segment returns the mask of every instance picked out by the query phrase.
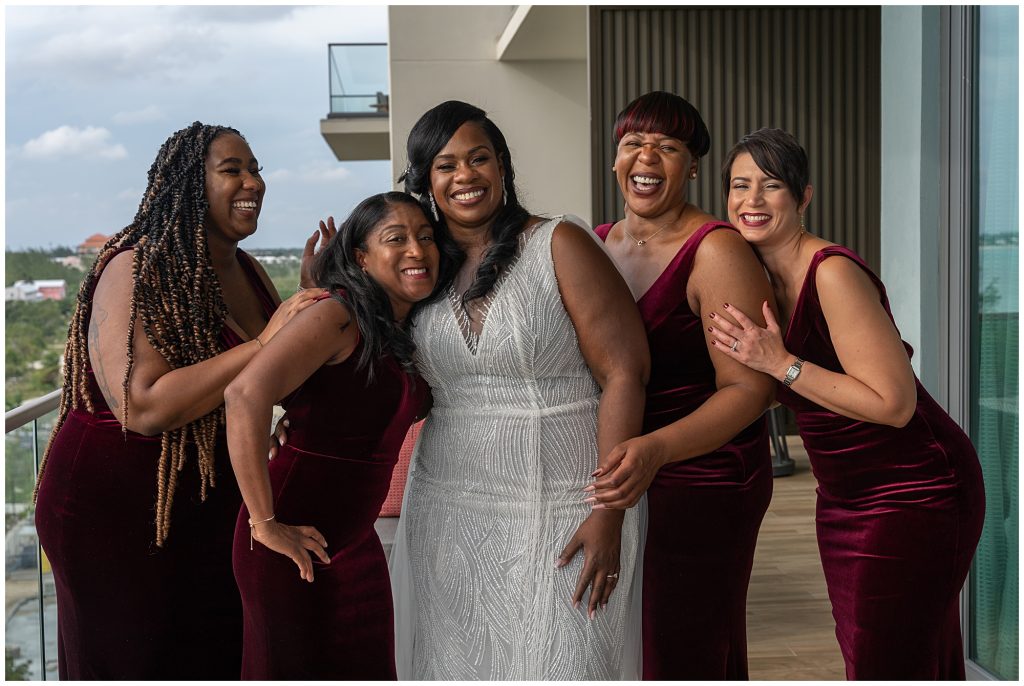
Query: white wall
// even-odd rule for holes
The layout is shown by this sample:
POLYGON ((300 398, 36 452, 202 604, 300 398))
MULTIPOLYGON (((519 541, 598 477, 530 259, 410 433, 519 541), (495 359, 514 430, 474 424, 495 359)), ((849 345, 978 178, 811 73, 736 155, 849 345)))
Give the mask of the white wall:
POLYGON ((935 40, 931 13, 922 7, 892 6, 881 8, 881 192, 880 233, 882 277, 889 294, 894 317, 904 339, 914 347, 913 367, 926 387, 934 390, 938 363, 938 267, 938 165, 938 125, 935 63, 925 58, 935 40))
POLYGON ((397 179, 406 165, 405 144, 408 133, 417 119, 428 109, 448 99, 461 99, 484 109, 503 132, 510 146, 521 202, 536 214, 573 213, 591 222, 590 145, 590 125, 587 64, 585 60, 550 60, 499 62, 496 58, 498 40, 513 14, 515 6, 390 6, 389 15, 391 142, 393 179, 397 179))

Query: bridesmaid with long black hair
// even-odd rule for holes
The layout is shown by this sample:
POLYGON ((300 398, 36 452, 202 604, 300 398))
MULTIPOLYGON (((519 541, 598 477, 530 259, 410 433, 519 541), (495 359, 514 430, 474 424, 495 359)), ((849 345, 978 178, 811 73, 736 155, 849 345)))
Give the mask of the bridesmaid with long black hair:
POLYGON ((900 339, 882 282, 855 252, 807 233, 803 216, 812 196, 806 152, 791 135, 779 129, 761 129, 742 138, 727 155, 721 177, 731 220, 756 249, 771 278, 782 321, 789 324, 782 330, 766 302, 761 308, 725 306, 715 313, 714 346, 721 354, 778 379, 778 400, 792 408, 818 484, 817 525, 818 544, 848 679, 965 679, 958 598, 980 537, 985 503, 980 463, 969 438, 917 381, 910 363, 911 347, 900 339), (765 316, 767 327, 746 317, 747 312, 765 316))
POLYGON ((594 507, 630 507, 647 491, 649 512, 643 578, 643 675, 645 679, 744 679, 748 677, 746 649, 746 597, 758 531, 772 493, 772 474, 764 413, 773 398, 772 379, 745 367, 710 346, 708 315, 728 301, 750 308, 771 297, 768 282, 752 250, 732 227, 686 201, 688 184, 698 177, 699 160, 710 148, 710 135, 698 111, 680 96, 661 91, 644 94, 625 107, 615 122, 617 153, 613 170, 626 203, 625 220, 596 227, 637 300, 650 345, 652 364, 642 436, 621 443, 609 454, 609 468, 589 489, 594 507))
POLYGON ((400 447, 413 420, 422 411, 428 390, 413 368, 409 317, 416 305, 430 296, 438 279, 439 257, 434 230, 414 197, 394 191, 370 197, 359 204, 318 257, 313 269, 313 280, 333 294, 301 314, 261 351, 225 390, 229 454, 245 505, 238 516, 232 558, 244 610, 243 678, 263 680, 395 679, 393 615, 387 561, 373 526, 387 492, 400 447), (271 463, 267 464, 265 431, 271 420, 272 406, 286 396, 290 422, 288 440, 271 463))

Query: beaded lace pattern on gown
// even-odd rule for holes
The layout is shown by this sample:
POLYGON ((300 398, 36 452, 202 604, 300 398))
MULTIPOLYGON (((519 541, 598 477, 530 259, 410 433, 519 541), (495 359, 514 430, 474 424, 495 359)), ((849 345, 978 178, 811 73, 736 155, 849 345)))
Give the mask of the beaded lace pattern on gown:
POLYGON ((636 679, 639 675, 639 570, 646 502, 627 511, 622 533, 620 579, 608 606, 592 622, 586 615, 586 600, 575 610, 570 600, 583 565, 582 551, 563 569, 555 569, 555 559, 590 512, 581 492, 597 463, 596 425, 600 391, 581 354, 573 325, 561 301, 551 255, 551 238, 560 216, 523 232, 517 258, 504 272, 483 307, 482 328, 475 334, 454 292, 425 308, 416 321, 417 365, 433 391, 434 405, 420 433, 391 562, 396 606, 397 663, 399 679, 636 679))

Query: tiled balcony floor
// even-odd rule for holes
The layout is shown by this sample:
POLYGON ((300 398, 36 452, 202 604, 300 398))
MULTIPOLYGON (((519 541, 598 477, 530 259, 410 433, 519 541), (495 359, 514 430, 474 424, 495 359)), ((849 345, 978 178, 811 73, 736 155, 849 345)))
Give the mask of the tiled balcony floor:
POLYGON ((796 472, 791 476, 775 478, 772 500, 760 530, 748 595, 747 620, 749 675, 752 680, 845 680, 845 669, 834 631, 834 624, 816 544, 814 520, 816 482, 811 473, 806 455, 798 436, 789 436, 788 443, 790 454, 796 463, 796 472))

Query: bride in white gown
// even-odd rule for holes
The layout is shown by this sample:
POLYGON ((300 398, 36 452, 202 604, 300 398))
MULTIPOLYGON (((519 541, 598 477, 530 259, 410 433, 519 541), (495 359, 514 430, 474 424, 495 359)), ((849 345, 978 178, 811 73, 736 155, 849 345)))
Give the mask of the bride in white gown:
POLYGON ((434 404, 416 447, 392 559, 399 679, 639 679, 641 565, 645 509, 591 510, 582 491, 612 446, 640 432, 649 357, 643 326, 630 293, 609 258, 586 229, 566 220, 533 218, 517 201, 510 155, 504 137, 481 109, 451 100, 426 113, 410 133, 405 185, 465 253, 447 261, 457 269, 446 294, 418 313, 414 330, 419 370, 433 391, 434 404))

